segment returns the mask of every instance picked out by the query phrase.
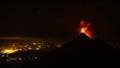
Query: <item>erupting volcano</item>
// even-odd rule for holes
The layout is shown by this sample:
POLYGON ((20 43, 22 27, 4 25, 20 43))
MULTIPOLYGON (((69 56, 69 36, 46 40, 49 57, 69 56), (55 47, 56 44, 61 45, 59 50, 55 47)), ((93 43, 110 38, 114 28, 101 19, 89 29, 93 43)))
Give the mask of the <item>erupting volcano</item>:
POLYGON ((76 66, 74 65, 79 64, 81 67, 81 64, 91 64, 89 63, 95 64, 101 62, 104 64, 109 63, 109 61, 113 60, 114 63, 114 60, 118 60, 119 58, 118 54, 119 56, 120 51, 115 49, 110 45, 103 40, 96 38, 94 38, 92 30, 90 28, 91 23, 86 23, 85 21, 81 21, 80 24, 80 26, 79 35, 75 36, 73 39, 68 42, 65 43, 59 47, 53 50, 47 54, 42 56, 38 59, 36 60, 38 61, 31 61, 25 64, 23 64, 23 67, 26 66, 26 65, 31 67, 31 66, 35 67, 36 66, 41 66, 43 65, 50 66, 48 65, 53 66, 58 65, 59 67, 59 65, 63 66, 67 64, 65 63, 70 64, 67 66, 76 66))
POLYGON ((91 23, 86 23, 85 21, 81 21, 80 24, 80 33, 84 33, 86 35, 91 38, 94 38, 92 30, 90 28, 91 23))

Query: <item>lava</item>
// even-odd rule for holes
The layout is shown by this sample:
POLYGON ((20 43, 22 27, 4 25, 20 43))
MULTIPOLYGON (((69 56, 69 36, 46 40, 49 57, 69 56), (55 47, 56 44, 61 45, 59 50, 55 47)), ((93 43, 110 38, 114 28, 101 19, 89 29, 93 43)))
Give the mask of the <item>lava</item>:
POLYGON ((86 35, 91 38, 93 38, 93 34, 89 27, 90 27, 91 23, 86 23, 85 21, 81 21, 80 24, 80 33, 84 33, 86 35))

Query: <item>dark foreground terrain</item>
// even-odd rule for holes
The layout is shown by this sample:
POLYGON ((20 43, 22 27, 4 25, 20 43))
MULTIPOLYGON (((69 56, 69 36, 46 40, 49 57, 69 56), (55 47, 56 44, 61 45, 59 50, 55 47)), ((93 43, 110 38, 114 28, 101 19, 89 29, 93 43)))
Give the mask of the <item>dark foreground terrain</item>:
POLYGON ((88 67, 95 66, 93 67, 98 66, 95 68, 99 67, 110 66, 115 66, 120 65, 120 49, 114 48, 108 44, 106 43, 102 40, 97 39, 93 39, 88 37, 84 34, 81 34, 79 35, 72 40, 70 42, 66 43, 60 47, 58 48, 57 48, 48 54, 43 56, 36 60, 32 60, 16 63, 9 63, 1 64, 1 67, 7 67, 11 68, 9 67, 16 68, 25 68, 29 67, 36 68, 42 68, 46 67, 51 68, 49 67, 54 67, 59 68, 57 67, 62 67, 64 68, 64 66, 71 67, 71 66, 78 67, 86 67, 86 66, 88 67))

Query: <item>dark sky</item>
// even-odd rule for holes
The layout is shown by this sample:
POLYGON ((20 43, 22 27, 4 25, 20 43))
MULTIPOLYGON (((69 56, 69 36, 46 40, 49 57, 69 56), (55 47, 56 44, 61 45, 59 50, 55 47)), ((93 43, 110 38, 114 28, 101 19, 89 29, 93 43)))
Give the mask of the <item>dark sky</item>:
POLYGON ((92 24, 91 28, 92 27, 97 37, 105 39, 112 39, 119 40, 120 36, 120 22, 119 4, 118 2, 106 1, 88 1, 82 0, 84 1, 74 2, 54 2, 50 1, 42 2, 9 2, 1 3, 0 6, 1 7, 0 12, 0 35, 1 37, 6 36, 15 36, 34 37, 72 37, 77 34, 77 29, 79 26, 79 24, 80 20, 85 19, 83 20, 90 21, 92 24))

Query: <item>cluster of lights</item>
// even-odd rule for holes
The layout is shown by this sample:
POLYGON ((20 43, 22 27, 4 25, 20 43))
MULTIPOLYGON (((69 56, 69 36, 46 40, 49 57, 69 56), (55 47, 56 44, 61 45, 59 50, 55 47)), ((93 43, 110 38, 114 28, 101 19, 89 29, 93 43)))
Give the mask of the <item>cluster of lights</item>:
POLYGON ((16 44, 11 44, 11 47, 10 45, 5 47, 1 47, 0 50, 0 63, 5 63, 3 62, 7 63, 5 62, 17 61, 15 62, 21 61, 34 59, 38 59, 40 56, 40 52, 39 54, 40 50, 45 50, 46 48, 46 50, 51 48, 52 46, 54 48, 62 46, 59 44, 54 45, 56 46, 49 45, 49 43, 46 43, 48 44, 38 42, 38 43, 33 42, 33 43, 26 44, 22 45, 16 44), (35 52, 33 51, 37 52, 33 54, 33 53, 30 54, 25 54, 26 55, 27 55, 27 58, 23 57, 20 57, 22 56, 18 54, 20 52, 25 52, 26 51, 26 53, 28 52, 27 51, 31 51, 35 52), (17 55, 18 56, 13 56, 11 55, 15 54, 17 53, 17 55))
POLYGON ((17 57, 19 56, 14 57, 11 57, 7 55, 4 54, 0 56, 0 59, 5 58, 2 60, 0 60, 0 64, 1 63, 14 62, 16 63, 21 61, 28 60, 35 60, 39 58, 39 56, 34 56, 26 58, 22 57, 17 57))
POLYGON ((14 43, 12 46, 9 46, 9 47, 4 47, 0 49, 0 53, 3 53, 3 54, 11 54, 11 53, 14 53, 18 51, 39 50, 43 47, 41 45, 38 45, 38 43, 33 43, 33 46, 30 46, 30 45, 23 45, 23 46, 15 45, 14 43), (33 46, 34 46, 34 47, 33 46))

